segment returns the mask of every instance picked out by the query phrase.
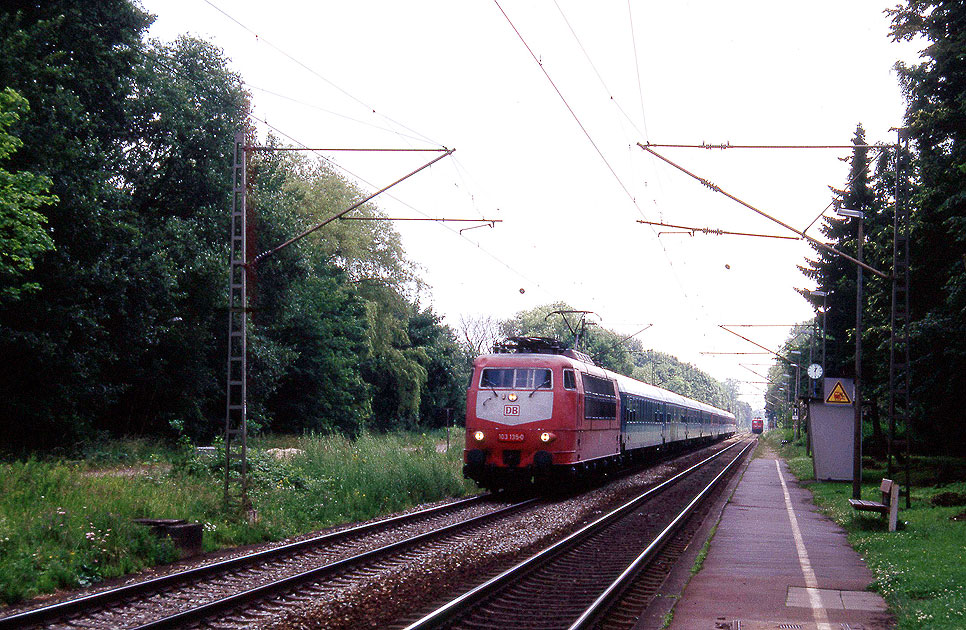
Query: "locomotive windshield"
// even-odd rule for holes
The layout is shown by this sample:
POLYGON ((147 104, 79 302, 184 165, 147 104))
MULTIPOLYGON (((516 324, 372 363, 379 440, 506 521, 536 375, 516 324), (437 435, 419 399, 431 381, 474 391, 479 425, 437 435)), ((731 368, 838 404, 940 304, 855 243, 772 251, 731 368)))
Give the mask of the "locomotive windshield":
POLYGON ((483 368, 481 378, 481 387, 508 389, 530 389, 552 388, 551 370, 540 368, 483 368))

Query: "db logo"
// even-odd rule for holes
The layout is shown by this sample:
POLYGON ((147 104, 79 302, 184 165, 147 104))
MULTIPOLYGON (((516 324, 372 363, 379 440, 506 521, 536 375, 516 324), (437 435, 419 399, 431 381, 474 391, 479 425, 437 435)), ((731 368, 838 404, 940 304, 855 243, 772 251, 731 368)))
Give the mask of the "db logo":
POLYGON ((520 407, 517 405, 506 405, 504 411, 504 416, 519 416, 520 411, 520 407))

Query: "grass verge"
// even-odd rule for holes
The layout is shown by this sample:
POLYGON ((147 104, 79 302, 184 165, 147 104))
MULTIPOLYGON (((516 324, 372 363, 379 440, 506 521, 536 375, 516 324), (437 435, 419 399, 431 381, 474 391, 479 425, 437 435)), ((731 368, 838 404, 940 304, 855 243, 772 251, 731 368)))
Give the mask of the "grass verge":
POLYGON ((154 539, 146 528, 132 523, 134 518, 176 518, 204 524, 204 550, 275 540, 343 523, 365 520, 443 498, 471 493, 476 488, 461 478, 462 432, 452 432, 449 452, 438 452, 437 445, 445 440, 445 431, 425 434, 364 435, 354 441, 337 436, 293 438, 277 437, 250 440, 249 456, 251 497, 259 518, 253 524, 224 509, 222 498, 223 470, 220 458, 195 454, 192 448, 168 449, 137 442, 111 443, 80 461, 17 461, 0 463, 0 602, 11 604, 38 594, 90 584, 177 559, 171 544, 154 539), (299 450, 287 458, 274 458, 267 449, 285 447, 299 450))
MULTIPOLYGON (((903 497, 899 512, 900 530, 888 533, 884 520, 877 516, 852 510, 848 504, 851 493, 851 483, 815 482, 810 458, 805 455, 804 443, 792 441, 790 431, 771 431, 764 438, 788 463, 792 471, 813 494, 816 505, 847 531, 849 543, 864 558, 875 579, 870 588, 883 595, 897 619, 897 630, 961 630, 966 628, 966 478, 963 474, 966 463, 945 458, 916 457, 912 463, 912 507, 906 511, 903 497)), ((862 498, 879 500, 878 485, 887 472, 884 462, 868 458, 863 463, 862 498)))

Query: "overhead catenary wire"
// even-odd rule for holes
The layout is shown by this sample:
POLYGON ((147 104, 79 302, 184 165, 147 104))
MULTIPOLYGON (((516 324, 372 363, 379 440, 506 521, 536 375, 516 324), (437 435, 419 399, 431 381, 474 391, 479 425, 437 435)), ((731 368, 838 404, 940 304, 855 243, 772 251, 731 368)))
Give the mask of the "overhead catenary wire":
POLYGON ((688 231, 685 233, 691 233, 700 232, 704 234, 717 235, 730 235, 765 238, 795 240, 800 240, 798 237, 749 233, 728 231, 722 229, 703 227, 694 227, 677 225, 660 222, 653 222, 641 220, 637 220, 638 223, 656 226, 673 228, 688 231))
POLYGON ((449 149, 444 154, 437 157, 388 185, 358 201, 339 213, 304 231, 281 244, 256 256, 247 266, 253 266, 262 260, 271 256, 323 227, 329 223, 340 218, 363 205, 380 194, 429 167, 453 153, 456 149, 449 149))
POLYGON ((622 115, 627 122, 631 125, 638 134, 647 137, 645 120, 645 132, 641 131, 633 120, 626 112, 614 95, 612 91, 606 83, 570 22, 557 0, 554 0, 554 4, 588 63, 594 72, 598 80, 608 96, 610 100, 622 115))
MULTIPOLYGON (((638 203, 636 198, 630 191, 624 182, 604 155, 599 146, 554 81, 545 67, 543 62, 535 53, 507 13, 502 7, 498 0, 493 0, 497 7, 541 71, 596 152, 642 218, 647 219, 648 217, 638 203)), ((685 299, 689 301, 693 299, 685 287, 672 260, 665 244, 658 238, 658 243, 668 263, 672 276, 679 287, 685 299)), ((697 324, 700 316, 704 318, 706 324, 710 325, 710 318, 704 305, 698 299, 697 304, 697 310, 699 314, 694 316, 697 324)), ((657 232, 651 227, 652 231, 658 236, 657 232)), ((607 91, 606 84, 602 84, 607 91)), ((565 22, 569 23, 564 15, 565 22)))
POLYGON ((703 143, 699 145, 691 144, 669 144, 646 142, 643 146, 658 148, 684 148, 711 149, 827 149, 851 149, 858 148, 881 149, 894 147, 897 145, 884 143, 874 144, 825 145, 733 145, 728 142, 720 144, 709 144, 703 143))
POLYGON ((353 101, 389 122, 414 134, 431 144, 442 145, 425 135, 393 119, 379 111, 374 107, 336 84, 308 65, 273 43, 209 0, 202 0, 207 4, 247 32, 254 36, 259 42, 263 43, 308 72, 332 87, 353 101))
MULTIPOLYGON (((296 64, 305 69, 367 109, 381 116, 386 120, 393 124, 409 131, 419 137, 407 136, 396 131, 388 130, 398 135, 415 139, 421 139, 436 145, 440 144, 421 133, 408 127, 377 111, 370 105, 341 88, 309 66, 269 41, 209 0, 203 0, 210 6, 240 27, 296 64)), ((459 237, 476 246, 476 248, 508 270, 518 276, 532 286, 543 289, 540 283, 532 280, 475 242, 462 235, 463 230, 457 231, 444 224, 441 225, 459 237)), ((366 184, 372 186, 368 181, 327 158, 320 156, 327 163, 366 184)), ((304 144, 272 125, 266 120, 252 116, 268 127, 297 144, 304 146, 304 144)), ((420 210, 390 194, 386 194, 387 197, 423 215, 428 216, 420 210)), ((351 120, 357 120, 350 117, 342 116, 351 120)))
MULTIPOLYGON (((259 41, 268 45, 295 63, 303 67, 319 77, 327 83, 331 84, 333 83, 313 70, 306 64, 302 63, 291 55, 282 50, 247 26, 217 6, 213 3, 207 0, 205 2, 214 8, 253 35, 259 38, 259 41)), ((522 274, 515 270, 503 261, 498 258, 491 253, 482 248, 476 243, 470 240, 476 247, 508 269, 509 270, 519 275, 530 283, 539 287, 539 283, 534 282, 522 274)), ((335 163, 330 160, 323 158, 331 165, 335 168, 348 173, 360 181, 364 182, 366 180, 352 173, 340 165, 335 163)), ((641 215, 641 216, 645 216, 643 210, 636 204, 636 200, 618 176, 618 181, 620 182, 622 187, 634 203, 641 215)), ((668 261, 671 266, 674 276, 684 292, 686 298, 688 296, 688 292, 684 288, 679 277, 674 269, 674 265, 669 256, 668 261)), ((360 104, 365 106, 375 113, 382 114, 369 107, 365 102, 347 93, 336 85, 335 87, 360 104)), ((386 196, 395 200, 408 206, 410 204, 406 204, 392 195, 386 194, 386 196)), ((279 128, 269 125, 266 120, 261 121, 270 128, 274 128, 277 132, 279 128)), ((389 120, 395 125, 408 128, 384 116, 388 120, 389 120)), ((667 248, 662 244, 661 246, 666 256, 668 256, 667 248)), ((616 177, 617 173, 611 167, 608 162, 608 167, 616 177)), ((604 159, 603 153, 597 148, 602 158, 607 163, 607 159, 604 159)), ((431 141, 422 134, 418 134, 429 141, 431 141)), ((449 229, 455 233, 451 228, 447 227, 449 229)), ((703 304, 702 306, 702 312, 704 309, 703 304)))
MULTIPOLYGON (((553 299, 559 301, 560 297, 554 295, 538 282, 533 280, 476 242, 463 235, 462 230, 458 231, 443 223, 437 224, 473 246, 479 251, 527 283, 545 292, 553 299)), ((371 182, 340 165, 319 154, 320 158, 334 168, 342 171, 361 182, 373 188, 374 186, 371 182)), ((262 119, 252 116, 277 133, 298 145, 307 146, 286 132, 262 119)), ((429 218, 426 213, 405 201, 387 192, 385 196, 423 216, 429 218)))
MULTIPOLYGON (((677 148, 718 149, 722 150, 731 149, 773 149, 777 150, 790 149, 814 149, 818 150, 841 149, 855 149, 859 148, 876 149, 877 153, 867 159, 865 167, 869 166, 881 152, 899 146, 894 143, 858 144, 840 145, 734 145, 729 142, 718 144, 703 143, 699 145, 689 144, 666 144, 646 142, 646 146, 661 148, 677 148)), ((806 233, 833 205, 834 201, 828 204, 802 232, 806 233)), ((847 182, 847 186, 852 184, 861 173, 858 173, 847 182)))
POLYGON ((726 325, 719 325, 720 328, 742 339, 784 361, 789 361, 787 359, 775 351, 744 336, 732 330, 726 325))
MULTIPOLYGON (((423 142, 424 140, 411 135, 400 133, 399 131, 378 125, 324 108, 312 103, 289 96, 245 82, 244 86, 297 104, 309 108, 362 125, 378 130, 392 133, 400 137, 423 142)), ((466 169, 462 165, 458 157, 454 154, 448 162, 453 165, 456 175, 464 185, 469 186, 463 173, 466 169)), ((468 193, 475 210, 475 195, 468 193)), ((391 195, 386 196, 398 201, 391 195)), ((428 151, 441 149, 424 149, 428 151)))
MULTIPOLYGON (((421 142, 427 142, 424 138, 402 133, 395 129, 393 129, 331 110, 309 102, 286 95, 258 86, 245 82, 246 87, 311 109, 367 127, 396 135, 400 137, 421 142)), ((430 144, 437 144, 434 141, 430 144)))
MULTIPOLYGON (((498 0, 494 0, 495 4, 554 90, 585 136, 642 218, 648 218, 633 195, 607 159, 596 142, 569 103, 544 66, 543 62, 535 53, 507 13, 503 9, 498 0)), ((680 278, 665 245, 658 241, 671 270, 672 275, 687 300, 692 299, 680 278)), ((697 306, 704 315, 706 321, 710 324, 710 319, 703 304, 699 302, 697 306)))
POLYGON ((547 71, 539 57, 535 53, 498 1, 494 0, 494 2, 512 29, 542 72, 584 135, 591 144, 598 155, 642 217, 647 218, 634 197, 602 152, 600 148, 547 71))
POLYGON ((645 139, 650 138, 647 130, 647 126, 643 91, 639 58, 635 33, 631 0, 628 0, 627 6, 628 8, 628 17, 636 74, 638 91, 641 109, 642 118, 642 122, 644 126, 644 135, 645 139))
POLYGON ((708 180, 701 177, 691 172, 655 151, 649 146, 638 143, 641 148, 651 154, 695 179, 710 189, 723 195, 741 205, 797 234, 802 238, 817 246, 840 256, 885 279, 889 279, 888 275, 825 243, 816 239, 746 202, 722 189, 708 180))
MULTIPOLYGON (((866 160, 865 167, 862 171, 857 171, 856 174, 851 177, 846 184, 846 187, 851 186, 857 179, 872 163, 883 151, 889 149, 888 144, 879 148, 879 151, 866 160)), ((827 205, 810 223, 802 232, 806 232, 814 226, 825 214, 829 209, 833 207, 836 202, 833 198, 827 205)), ((863 145, 852 145, 860 147, 863 145)))
MULTIPOLYGON (((545 288, 541 283, 530 278, 478 243, 463 235, 463 230, 458 231, 443 223, 437 223, 452 234, 472 246, 478 251, 522 280, 528 285, 544 291, 550 298, 556 301, 560 301, 561 297, 555 295, 545 288)), ((307 145, 265 119, 252 114, 251 118, 263 124, 267 128, 304 149, 310 149, 307 145)), ((350 170, 322 155, 318 150, 313 150, 318 157, 333 168, 345 173, 366 185, 375 188, 374 184, 350 170)), ((181 75, 180 71, 174 68, 153 51, 145 50, 150 58, 173 75, 181 75)), ((414 206, 386 191, 385 196, 417 213, 429 218, 427 214, 414 206)), ((208 90, 209 94, 217 98, 222 99, 225 104, 229 103, 226 96, 219 92, 212 92, 208 90)), ((194 76, 188 76, 187 79, 203 90, 207 88, 199 84, 194 76)), ((397 132, 392 132, 400 136, 406 136, 397 132)))
POLYGON ((282 152, 298 152, 302 151, 319 152, 430 152, 443 153, 449 151, 446 147, 435 149, 421 148, 423 149, 411 148, 352 148, 348 147, 334 148, 291 147, 280 147, 252 145, 244 147, 246 150, 259 151, 282 152))
MULTIPOLYGON (((203 1, 243 29, 253 35, 260 41, 265 43, 290 60, 341 92, 354 101, 381 116, 388 121, 411 132, 420 137, 415 139, 422 139, 433 144, 441 144, 416 131, 382 114, 365 102, 344 90, 316 71, 269 41, 209 0, 203 1)), ((463 230, 457 231, 445 225, 441 224, 454 234, 474 245, 483 253, 531 285, 544 290, 540 283, 532 280, 475 242, 462 235, 463 230)), ((366 184, 372 186, 368 181, 325 157, 319 156, 327 163, 366 184)), ((271 124, 267 120, 253 116, 268 127, 297 144, 305 145, 271 124)), ((387 197, 412 209, 420 214, 427 215, 409 204, 390 194, 386 194, 387 197)), ((397 132, 393 132, 401 136, 406 136, 397 132)))

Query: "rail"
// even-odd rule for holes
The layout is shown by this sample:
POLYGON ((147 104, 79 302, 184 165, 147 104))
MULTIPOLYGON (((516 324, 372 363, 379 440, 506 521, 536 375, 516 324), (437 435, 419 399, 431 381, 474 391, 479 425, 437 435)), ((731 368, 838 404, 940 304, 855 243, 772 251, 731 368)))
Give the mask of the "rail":
POLYGON ((297 553, 382 529, 434 516, 469 506, 490 499, 494 495, 484 494, 409 513, 396 516, 260 551, 253 553, 138 582, 0 618, 0 630, 36 625, 109 605, 115 602, 160 591, 218 574, 233 571, 245 566, 257 564, 283 556, 297 553))
MULTIPOLYGON (((442 626, 455 620, 466 611, 479 605, 493 594, 533 571, 551 562, 560 555, 573 549, 604 528, 620 520, 682 479, 740 445, 736 443, 692 466, 604 515, 563 539, 438 608, 422 618, 408 625, 404 630, 425 630, 442 626)), ((578 618, 593 617, 599 607, 622 587, 616 583, 611 585, 595 600, 594 607, 578 618)), ((689 513, 721 477, 720 473, 712 483, 693 500, 689 504, 685 511, 689 513)), ((653 543, 631 565, 636 568, 647 560, 641 556, 652 553, 661 543, 653 543)), ((684 519, 679 515, 665 531, 664 538, 684 519)), ((726 468, 726 471, 748 451, 749 443, 726 468)), ((634 568, 628 567, 621 576, 624 577, 636 573, 634 568)))

